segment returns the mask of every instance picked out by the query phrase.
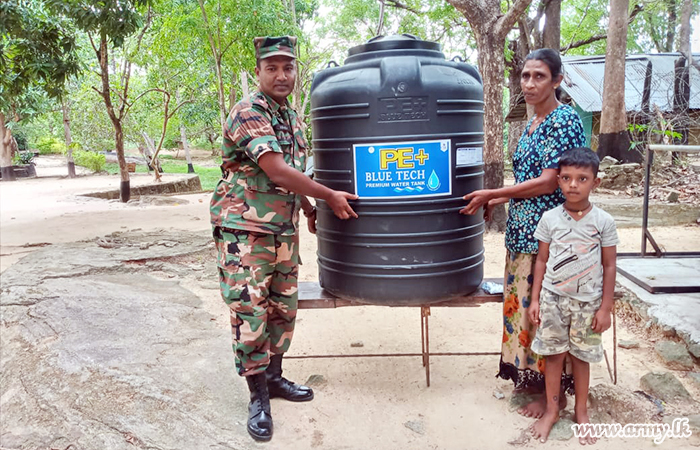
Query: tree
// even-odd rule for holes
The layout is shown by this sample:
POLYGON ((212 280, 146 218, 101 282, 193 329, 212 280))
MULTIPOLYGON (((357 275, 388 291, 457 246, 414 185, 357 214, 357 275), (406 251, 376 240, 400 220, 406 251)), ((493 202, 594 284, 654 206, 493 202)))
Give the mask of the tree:
POLYGON ((610 156, 623 161, 640 161, 639 153, 635 151, 630 151, 630 141, 627 129, 627 119, 624 94, 625 90, 625 72, 628 14, 629 0, 610 0, 610 15, 605 62, 603 97, 598 153, 601 157, 610 156))
POLYGON ((36 107, 44 103, 43 98, 60 98, 64 92, 65 81, 69 77, 78 73, 80 68, 76 54, 75 40, 62 19, 50 15, 41 1, 32 1, 8 0, 0 3, 0 168, 3 180, 13 180, 11 145, 13 141, 12 134, 12 124, 31 117, 42 111, 36 107))
MULTIPOLYGON (((505 67, 503 53, 506 37, 513 26, 529 5, 531 0, 514 0, 507 11, 503 11, 500 3, 486 0, 447 0, 466 17, 476 37, 478 52, 479 69, 484 83, 484 142, 485 188, 497 188, 503 186, 503 115, 502 110, 504 75, 505 67)), ((502 205, 494 211, 494 223, 502 230, 505 226, 505 210, 502 205)))
POLYGON ((255 61, 255 55, 252 43, 255 36, 269 35, 296 34, 299 30, 294 22, 298 14, 290 14, 289 6, 282 2, 271 0, 265 0, 253 2, 244 0, 231 0, 227 1, 217 0, 197 0, 201 14, 202 26, 198 27, 199 33, 203 32, 210 51, 210 56, 213 60, 213 67, 216 77, 220 123, 223 130, 228 113, 226 89, 228 79, 237 80, 236 72, 240 70, 251 71, 255 61), (233 75, 229 77, 229 66, 233 75))
POLYGON ((130 181, 124 153, 124 139, 123 122, 131 105, 128 99, 132 64, 128 50, 123 48, 126 39, 140 29, 140 33, 131 51, 138 52, 141 40, 149 24, 151 10, 150 6, 151 0, 48 0, 52 8, 55 12, 72 20, 76 27, 87 33, 99 65, 98 71, 101 81, 101 87, 92 87, 102 98, 114 130, 115 144, 121 179, 120 190, 120 200, 126 203, 130 197, 130 181), (117 80, 111 80, 113 73, 110 66, 110 49, 124 49, 121 71, 117 80), (142 12, 147 7, 147 18, 145 27, 142 12))
POLYGON ((323 3, 335 12, 319 23, 318 36, 332 43, 332 49, 337 58, 343 57, 349 47, 359 44, 377 35, 387 35, 409 33, 426 40, 440 42, 445 53, 451 55, 457 54, 467 61, 475 48, 474 38, 463 15, 442 0, 327 0, 323 3))
MULTIPOLYGON (((692 13, 692 5, 691 0, 684 0, 682 7, 678 49, 681 56, 675 61, 674 92, 673 100, 674 106, 674 113, 678 116, 679 126, 676 131, 682 136, 674 140, 675 144, 684 145, 688 143, 688 129, 690 120, 689 115, 690 93, 690 69, 692 62, 692 57, 690 39, 690 21, 692 13)), ((672 152, 672 162, 679 165, 681 156, 679 152, 672 152)))

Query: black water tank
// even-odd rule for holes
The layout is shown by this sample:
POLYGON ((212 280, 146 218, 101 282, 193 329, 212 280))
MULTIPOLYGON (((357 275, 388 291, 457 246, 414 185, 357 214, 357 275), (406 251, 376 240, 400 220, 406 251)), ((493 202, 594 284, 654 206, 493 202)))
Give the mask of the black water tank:
POLYGON ((483 187, 483 89, 481 79, 475 68, 465 63, 446 60, 437 43, 420 40, 410 35, 375 38, 350 50, 344 66, 328 68, 316 74, 311 89, 314 172, 315 180, 331 188, 359 194, 360 199, 352 204, 360 219, 340 221, 324 202, 319 202, 317 229, 320 285, 338 297, 379 305, 416 305, 445 300, 470 293, 477 289, 483 278, 483 219, 481 215, 465 216, 457 213, 465 203, 461 196, 483 187))

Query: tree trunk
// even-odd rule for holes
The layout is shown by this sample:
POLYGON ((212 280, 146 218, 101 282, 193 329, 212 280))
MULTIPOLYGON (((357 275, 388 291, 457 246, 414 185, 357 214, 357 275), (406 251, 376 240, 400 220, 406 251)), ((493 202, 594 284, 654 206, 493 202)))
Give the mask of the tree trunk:
POLYGON ((121 121, 114 122, 115 136, 115 143, 118 165, 119 163, 121 181, 120 186, 120 200, 124 203, 128 202, 130 198, 130 182, 128 170, 126 163, 124 151, 123 132, 121 121))
MULTIPOLYGON (((504 39, 496 37, 489 33, 479 35, 477 42, 479 50, 478 59, 479 69, 484 80, 491 80, 484 83, 484 159, 485 169, 484 182, 485 188, 491 189, 502 187, 504 178, 503 141, 503 117, 502 108, 503 96, 504 66, 503 51, 504 39)), ((501 205, 493 211, 493 221, 500 232, 505 230, 506 213, 504 205, 501 205)))
MULTIPOLYGON (((228 111, 229 111, 233 108, 236 103, 236 87, 235 89, 236 83, 236 73, 232 71, 231 88, 229 92, 229 102, 228 111)), ((177 103, 179 103, 179 99, 176 99, 177 103)))
POLYGON ((691 53, 691 38, 690 40, 691 31, 690 22, 692 14, 692 0, 684 0, 681 13, 681 19, 679 35, 679 51, 688 57, 691 53))
MULTIPOLYGON (((674 131, 680 133, 682 137, 674 139, 674 144, 681 145, 685 145, 688 143, 689 111, 690 87, 690 69, 692 62, 691 44, 690 37, 690 21, 692 13, 692 0, 684 0, 681 12, 679 38, 679 51, 682 56, 676 60, 675 66, 674 93, 674 111, 677 115, 677 126, 674 131)), ((672 163, 677 166, 681 161, 681 152, 672 152, 672 163)))
POLYGON ((180 125, 180 130, 182 143, 185 154, 188 167, 188 173, 195 173, 195 171, 192 163, 191 154, 188 141, 187 142, 186 130, 184 125, 180 125))
POLYGON ((545 8, 545 24, 543 32, 543 47, 547 48, 551 48, 557 51, 560 51, 561 27, 561 0, 549 0, 545 8))
POLYGON ((204 5, 203 0, 198 0, 205 24, 207 36, 214 61, 214 67, 217 78, 217 85, 220 115, 220 120, 221 130, 223 131, 225 125, 228 112, 226 109, 226 101, 221 66, 222 55, 220 53, 220 49, 217 45, 211 32, 208 19, 204 5))
POLYGON ((250 91, 248 79, 248 74, 246 70, 242 70, 240 74, 241 94, 241 101, 250 101, 250 91))
MULTIPOLYGON (((149 171, 154 170, 154 168, 151 164, 151 161, 155 152, 155 143, 146 132, 142 131, 140 132, 146 144, 146 146, 143 150, 142 154, 146 160, 147 166, 149 171)), ((156 165, 159 165, 159 161, 156 159, 156 165)), ((162 172, 161 168, 158 166, 158 170, 162 172)))
POLYGON ((11 131, 6 126, 4 113, 0 112, 0 174, 3 181, 14 181, 15 177, 12 165, 11 146, 11 131))
POLYGON ((678 17, 677 16, 677 6, 678 0, 665 0, 665 2, 668 14, 668 18, 666 38, 664 48, 664 52, 671 52, 674 46, 676 25, 678 17))
POLYGON ((598 152, 600 157, 610 156, 625 162, 641 162, 642 158, 639 152, 635 150, 630 150, 630 142, 627 127, 626 111, 624 94, 625 90, 625 72, 628 12, 629 0, 610 0, 610 13, 605 63, 603 100, 598 152))
MULTIPOLYGON (((469 22, 477 40, 479 70, 482 76, 484 87, 484 152, 485 174, 484 180, 485 188, 498 188, 503 186, 503 102, 504 69, 505 65, 503 55, 506 36, 532 0, 513 0, 505 14, 501 9, 501 2, 477 0, 448 0, 469 22)), ((501 230, 505 229, 506 217, 505 206, 499 205, 493 212, 491 227, 501 230)))
POLYGON ((65 98, 62 98, 62 107, 65 142, 67 151, 66 156, 68 174, 70 178, 75 178, 76 174, 74 161, 72 153, 73 153, 72 140, 70 125, 70 108, 65 98))
POLYGON ((509 126, 508 139, 508 156, 512 159, 514 153, 517 148, 518 143, 521 136, 525 129, 527 124, 527 119, 522 121, 514 121, 510 122, 509 126))
MULTIPOLYGON (((112 122, 115 134, 115 148, 117 155, 117 160, 119 165, 121 181, 120 186, 120 200, 125 203, 130 199, 130 185, 128 169, 126 163, 124 153, 123 132, 121 118, 116 115, 111 99, 111 92, 109 76, 109 69, 107 36, 102 33, 100 44, 100 50, 98 53, 98 57, 100 65, 100 73, 102 84, 102 89, 101 94, 105 103, 109 117, 112 122)), ((124 96, 127 96, 125 91, 124 96)))

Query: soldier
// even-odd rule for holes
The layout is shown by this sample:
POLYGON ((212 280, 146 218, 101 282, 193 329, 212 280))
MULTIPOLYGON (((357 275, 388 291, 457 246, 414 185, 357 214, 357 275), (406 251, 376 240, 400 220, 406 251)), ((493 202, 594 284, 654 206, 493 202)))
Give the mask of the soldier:
POLYGON ((305 196, 323 199, 339 219, 358 217, 347 201, 357 199, 356 195, 329 189, 304 175, 308 145, 303 132, 302 123, 286 99, 293 89, 297 73, 294 49, 296 36, 254 38, 259 89, 248 101, 239 102, 231 111, 224 130, 222 176, 212 197, 210 208, 214 239, 218 252, 218 270, 222 297, 230 309, 237 374, 245 377, 250 391, 249 415, 247 425, 248 432, 255 440, 266 441, 271 440, 273 429, 269 398, 280 397, 294 402, 309 401, 314 397, 311 388, 296 384, 282 377, 282 357, 289 347, 293 333, 297 307, 297 281, 299 258, 298 211, 303 209, 311 233, 315 232, 316 209, 305 196))

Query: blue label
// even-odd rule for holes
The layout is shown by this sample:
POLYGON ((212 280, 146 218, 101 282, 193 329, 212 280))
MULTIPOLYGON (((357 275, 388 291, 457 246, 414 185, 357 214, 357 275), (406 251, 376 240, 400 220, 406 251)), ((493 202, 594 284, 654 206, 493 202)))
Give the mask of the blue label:
POLYGON ((362 198, 424 197, 451 194, 452 170, 450 140, 444 140, 409 142, 379 143, 372 144, 354 145, 355 183, 357 195, 362 198))

